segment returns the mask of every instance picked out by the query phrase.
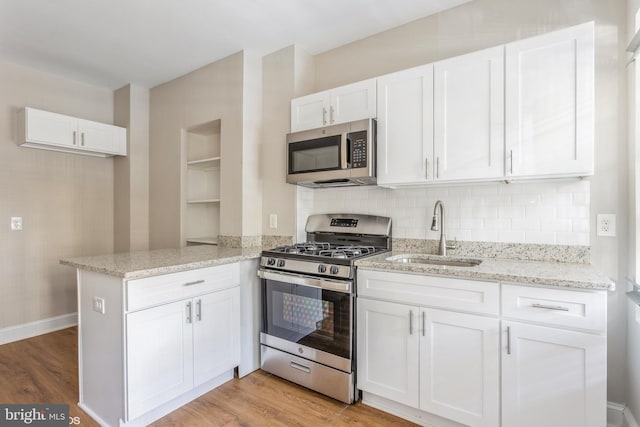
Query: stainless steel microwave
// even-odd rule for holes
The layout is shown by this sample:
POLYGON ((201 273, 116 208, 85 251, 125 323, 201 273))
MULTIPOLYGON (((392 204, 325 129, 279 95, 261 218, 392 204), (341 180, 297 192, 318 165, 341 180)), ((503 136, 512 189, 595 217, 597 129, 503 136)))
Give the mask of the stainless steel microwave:
POLYGON ((314 188, 376 184, 376 119, 366 119, 358 121, 287 134, 287 183, 295 184, 314 188))

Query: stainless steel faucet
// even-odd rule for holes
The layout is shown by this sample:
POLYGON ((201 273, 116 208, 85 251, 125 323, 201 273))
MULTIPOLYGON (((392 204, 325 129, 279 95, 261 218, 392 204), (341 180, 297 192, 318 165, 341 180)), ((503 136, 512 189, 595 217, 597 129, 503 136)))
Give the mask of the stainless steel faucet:
POLYGON ((440 231, 440 237, 438 253, 439 255, 446 256, 447 245, 446 240, 445 231, 444 206, 443 201, 439 200, 435 203, 431 228, 432 231, 440 231), (439 218, 437 211, 440 207, 439 218))

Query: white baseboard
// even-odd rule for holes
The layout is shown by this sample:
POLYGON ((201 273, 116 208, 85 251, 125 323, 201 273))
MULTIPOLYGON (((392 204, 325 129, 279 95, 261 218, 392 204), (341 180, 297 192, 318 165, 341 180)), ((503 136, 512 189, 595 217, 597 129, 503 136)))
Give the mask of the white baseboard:
POLYGON ((633 415, 627 406, 624 411, 623 422, 623 427, 639 427, 639 426, 633 415))
POLYGON ((0 345, 29 338, 77 325, 77 313, 70 313, 41 320, 0 329, 0 345))

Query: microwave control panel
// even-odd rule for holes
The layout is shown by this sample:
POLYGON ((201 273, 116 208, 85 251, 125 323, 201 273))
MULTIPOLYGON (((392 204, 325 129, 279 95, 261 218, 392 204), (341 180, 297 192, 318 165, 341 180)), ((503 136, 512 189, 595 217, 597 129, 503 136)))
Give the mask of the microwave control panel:
POLYGON ((351 142, 351 168, 358 168, 367 167, 367 131, 358 131, 349 133, 349 138, 351 142))

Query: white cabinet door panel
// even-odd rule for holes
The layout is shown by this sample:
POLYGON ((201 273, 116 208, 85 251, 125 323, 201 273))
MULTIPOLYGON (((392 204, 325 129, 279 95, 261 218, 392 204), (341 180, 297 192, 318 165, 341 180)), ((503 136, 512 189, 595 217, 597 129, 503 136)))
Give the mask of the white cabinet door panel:
POLYGON ((592 22, 575 27, 535 37, 506 45, 506 146, 507 176, 575 175, 580 174, 589 175, 593 173, 594 127, 594 27, 592 22))
POLYGON ((124 138, 122 132, 125 128, 118 128, 111 125, 79 119, 78 121, 79 141, 79 147, 83 149, 108 153, 118 154, 122 154, 126 155, 126 132, 124 138))
POLYGON ((502 427, 570 426, 575 427, 601 427, 606 425, 606 337, 598 335, 546 327, 523 324, 516 322, 503 322, 503 328, 508 331, 507 345, 503 345, 502 364, 502 427))
POLYGON ((158 406, 190 390, 193 386, 192 326, 188 317, 188 302, 180 301, 128 314, 127 321, 127 376, 128 420, 133 419, 158 406))
POLYGON ((239 365, 240 359, 240 288, 234 288, 205 295, 194 299, 195 306, 193 335, 194 341, 194 386, 197 386, 239 365))
POLYGON ((501 46, 434 63, 434 125, 435 179, 446 180, 497 178, 504 177, 504 47, 501 46))
POLYGON ((377 185, 423 183, 432 180, 433 173, 433 65, 428 65, 384 76, 378 79, 377 98, 378 125, 377 157, 377 185))
POLYGON ((62 146, 77 148, 78 141, 77 128, 77 119, 68 116, 30 108, 25 108, 26 122, 26 139, 32 142, 37 142, 62 146))
POLYGON ((477 316, 432 309, 421 309, 420 369, 420 409, 471 426, 480 426, 491 427, 499 425, 500 400, 499 377, 499 335, 500 331, 499 320, 477 316))
POLYGON ((418 352, 419 339, 418 326, 418 309, 407 305, 384 302, 359 298, 357 307, 358 327, 357 335, 358 353, 358 371, 357 388, 417 408, 419 404, 418 352))
POLYGON ((376 79, 371 79, 336 88, 330 92, 330 101, 329 124, 338 124, 363 119, 376 117, 376 79))
POLYGON ((329 91, 324 91, 291 100, 291 132, 295 132, 304 130, 318 128, 329 124, 328 119, 330 99, 329 91))

